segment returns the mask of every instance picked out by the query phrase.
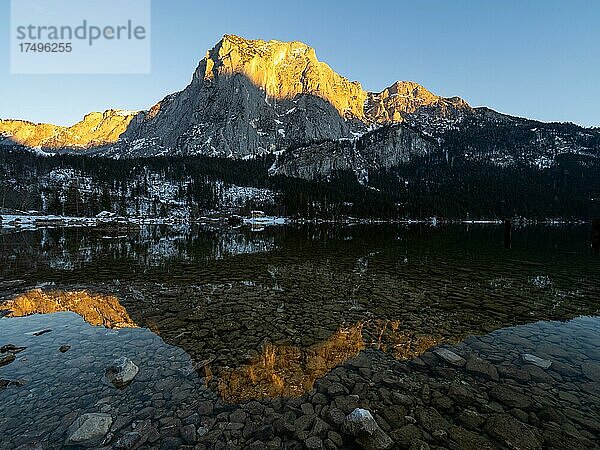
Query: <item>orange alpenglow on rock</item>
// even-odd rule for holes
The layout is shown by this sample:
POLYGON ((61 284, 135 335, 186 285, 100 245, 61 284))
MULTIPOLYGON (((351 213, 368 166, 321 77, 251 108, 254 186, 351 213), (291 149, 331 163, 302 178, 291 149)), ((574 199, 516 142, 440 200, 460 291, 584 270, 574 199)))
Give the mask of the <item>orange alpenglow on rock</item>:
POLYGON ((39 147, 51 149, 62 148, 87 148, 115 143, 126 129, 133 118, 139 112, 115 110, 110 109, 104 112, 93 112, 88 114, 79 122, 69 127, 55 125, 43 123, 36 123, 20 120, 0 120, 0 134, 16 143, 30 147, 39 147))
POLYGON ((11 310, 7 317, 18 317, 36 314, 46 314, 65 311, 69 311, 78 314, 88 323, 95 326, 103 326, 107 328, 134 328, 139 327, 130 317, 126 310, 115 296, 102 294, 92 294, 87 291, 62 291, 58 290, 46 291, 39 289, 33 289, 17 296, 11 300, 7 301, 0 305, 0 309, 11 310))
MULTIPOLYGON (((398 82, 378 93, 366 92, 358 81, 351 81, 335 72, 329 65, 318 60, 314 49, 301 42, 253 40, 226 34, 200 61, 188 86, 181 91, 168 95, 148 110, 137 112, 114 110, 91 113, 75 125, 67 127, 16 120, 0 120, 0 143, 25 145, 30 148, 80 150, 95 148, 101 154, 125 156, 150 156, 175 151, 185 154, 243 158, 316 142, 353 139, 367 132, 371 126, 413 121, 429 126, 440 124, 445 129, 459 122, 473 109, 458 97, 446 98, 437 96, 414 82, 398 82)), ((391 144, 396 155, 406 149, 392 138, 391 144)))
POLYGON ((457 97, 446 98, 435 95, 425 88, 417 83, 410 81, 399 81, 378 93, 369 93, 365 106, 365 113, 368 118, 378 123, 388 123, 401 122, 405 120, 406 116, 417 112, 420 108, 429 107, 437 109, 440 115, 447 116, 453 112, 458 111, 470 111, 471 107, 463 100, 457 97))
POLYGON ((310 94, 321 98, 333 105, 342 117, 364 119, 364 103, 367 95, 358 81, 352 82, 333 71, 329 65, 318 60, 314 49, 299 41, 286 42, 278 41, 249 40, 233 35, 225 35, 221 41, 211 50, 206 53, 205 64, 200 64, 204 69, 202 76, 206 79, 212 79, 224 75, 243 74, 257 86, 263 89, 268 97, 275 99, 291 99, 300 94, 310 94))

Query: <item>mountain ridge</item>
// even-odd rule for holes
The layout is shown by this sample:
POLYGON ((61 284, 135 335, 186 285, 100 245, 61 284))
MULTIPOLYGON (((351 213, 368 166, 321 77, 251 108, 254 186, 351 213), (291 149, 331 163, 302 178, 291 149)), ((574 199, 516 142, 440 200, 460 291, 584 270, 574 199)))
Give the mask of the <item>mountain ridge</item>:
POLYGON ((600 131, 567 124, 540 122, 503 114, 486 107, 472 107, 460 97, 440 97, 414 81, 397 81, 379 92, 367 92, 358 81, 350 81, 319 60, 314 49, 299 41, 253 40, 233 35, 226 35, 200 60, 188 85, 181 90, 168 95, 146 110, 135 113, 113 110, 85 115, 83 120, 70 127, 6 120, 0 121, 3 146, 17 146, 54 153, 70 153, 117 158, 164 156, 207 156, 245 160, 271 154, 276 155, 269 174, 313 180, 327 178, 337 171, 351 171, 361 183, 368 183, 370 172, 386 171, 417 158, 436 158, 451 163, 457 158, 499 166, 522 164, 542 169, 554 166, 558 156, 566 153, 596 158, 600 153, 600 131))
POLYGON ((109 109, 102 112, 91 112, 87 114, 78 122, 69 126, 64 126, 45 123, 36 123, 31 121, 15 119, 0 119, 0 133, 6 138, 11 138, 17 143, 31 147, 43 147, 51 149, 68 147, 79 148, 86 148, 96 145, 104 145, 108 143, 115 143, 124 132, 131 121, 139 112, 114 109, 109 109))
MULTIPOLYGON (((90 113, 84 117, 109 116, 113 123, 113 133, 107 133, 103 126, 83 120, 69 127, 12 120, 0 120, 0 133, 21 145, 54 149, 85 149, 123 144, 103 151, 115 157, 120 150, 161 154, 169 151, 245 157, 281 149, 299 142, 309 143, 325 139, 353 138, 363 133, 370 127, 403 121, 420 107, 451 103, 415 83, 398 81, 379 93, 366 92, 358 81, 351 81, 337 73, 326 63, 318 60, 314 49, 299 41, 251 40, 233 35, 226 35, 201 59, 188 85, 180 91, 168 95, 148 109, 122 119, 111 110, 90 113), (239 114, 254 130, 237 122, 227 137, 215 130, 215 125, 226 129, 231 117, 239 114), (393 93, 403 86, 411 86, 414 95, 404 95, 404 104, 393 100, 393 93), (229 107, 228 114, 220 115, 216 109, 229 107), (247 100, 240 99, 240 92, 247 94, 247 100), (240 137, 247 145, 236 145, 240 137), (68 133, 74 127, 80 134, 68 133), (297 108, 304 114, 295 114, 297 108), (210 104, 219 103, 215 109, 210 104)), ((461 100, 466 111, 469 105, 461 100)))

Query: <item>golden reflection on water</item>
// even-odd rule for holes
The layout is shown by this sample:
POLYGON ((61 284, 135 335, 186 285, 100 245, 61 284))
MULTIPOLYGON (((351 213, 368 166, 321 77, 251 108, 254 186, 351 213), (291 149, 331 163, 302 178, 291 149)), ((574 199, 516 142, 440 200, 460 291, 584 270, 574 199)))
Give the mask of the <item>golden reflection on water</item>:
MULTIPOLYGON (((399 320, 376 319, 358 322, 350 326, 341 327, 326 340, 305 348, 288 344, 283 345, 267 344, 263 347, 261 354, 248 364, 237 367, 214 367, 215 373, 211 370, 210 363, 203 365, 205 382, 209 382, 213 375, 217 380, 218 389, 224 401, 237 402, 255 399, 281 397, 298 397, 312 389, 316 380, 323 377, 336 367, 355 357, 367 347, 379 349, 399 359, 409 359, 419 356, 430 348, 443 342, 448 342, 447 337, 418 334, 413 330, 403 328, 399 320)), ((69 311, 78 314, 89 324, 109 328, 128 328, 138 327, 116 296, 85 291, 69 291, 32 289, 0 305, 0 309, 11 310, 7 317, 13 317, 69 311)), ((160 336, 160 327, 153 319, 144 325, 160 336)), ((193 349, 183 349, 193 354, 193 349)))
POLYGON ((219 391, 224 400, 231 402, 253 399, 280 397, 297 397, 312 389, 315 380, 325 375, 331 370, 345 361, 357 355, 365 346, 362 336, 362 322, 347 328, 341 328, 325 341, 303 349, 292 345, 265 345, 262 354, 250 364, 233 369, 224 370, 220 377, 218 385, 219 391))
POLYGON ((11 310, 7 317, 18 317, 36 314, 46 314, 64 311, 68 311, 78 314, 88 323, 95 326, 103 326, 107 328, 137 328, 138 326, 131 318, 116 296, 96 293, 92 294, 85 290, 77 291, 68 291, 54 290, 44 291, 40 289, 33 289, 17 296, 10 300, 0 304, 0 309, 11 310))
POLYGON ((370 346, 391 354, 396 358, 405 360, 417 357, 425 352, 429 349, 444 342, 448 344, 449 340, 441 336, 436 336, 425 334, 417 334, 413 331, 400 328, 401 322, 398 320, 376 320, 371 323, 374 331, 372 335, 376 337, 370 346))
POLYGON ((409 331, 400 329, 400 321, 382 320, 359 322, 349 327, 340 328, 327 340, 304 349, 296 346, 266 344, 260 356, 249 364, 236 368, 223 370, 219 377, 218 388, 223 399, 229 402, 238 402, 253 399, 281 397, 298 397, 312 389, 316 380, 324 376, 334 368, 355 357, 366 347, 365 341, 370 342, 369 346, 386 352, 399 359, 409 359, 419 356, 430 348, 445 340, 440 337, 425 335, 417 335, 409 331), (365 339, 364 335, 369 335, 372 339, 365 339))

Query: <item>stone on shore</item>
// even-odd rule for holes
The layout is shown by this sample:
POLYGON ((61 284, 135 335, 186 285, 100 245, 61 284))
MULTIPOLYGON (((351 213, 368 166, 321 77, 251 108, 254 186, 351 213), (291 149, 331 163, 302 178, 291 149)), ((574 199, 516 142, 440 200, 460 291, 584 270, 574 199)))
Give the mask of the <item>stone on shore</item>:
POLYGON ((499 441, 508 448, 515 450, 538 450, 542 448, 542 443, 538 432, 523 423, 512 416, 507 414, 494 414, 488 420, 486 424, 486 430, 488 434, 499 441))
POLYGON ((438 348, 434 350, 435 354, 448 363, 452 365, 461 367, 466 364, 466 360, 460 356, 453 352, 445 348, 438 348))

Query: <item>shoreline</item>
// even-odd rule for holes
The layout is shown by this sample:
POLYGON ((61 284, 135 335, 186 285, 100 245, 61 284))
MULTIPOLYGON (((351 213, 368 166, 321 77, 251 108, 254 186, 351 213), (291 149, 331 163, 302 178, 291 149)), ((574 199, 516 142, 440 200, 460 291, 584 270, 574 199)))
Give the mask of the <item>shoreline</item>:
MULTIPOLYGON (((34 229, 64 227, 99 227, 106 226, 120 228, 135 227, 145 225, 228 225, 232 227, 243 225, 254 228, 289 225, 315 224, 348 225, 389 225, 393 224, 402 225, 429 225, 433 227, 444 225, 503 225, 506 221, 499 219, 442 219, 438 218, 420 219, 386 219, 349 217, 338 219, 315 219, 278 216, 250 217, 245 217, 234 214, 223 215, 205 216, 194 219, 173 217, 169 218, 130 217, 108 215, 92 217, 85 217, 27 214, 0 214, 0 229, 34 229)), ((563 219, 532 219, 516 218, 510 220, 512 225, 519 226, 542 225, 554 226, 571 225, 582 225, 592 223, 592 219, 567 220, 563 219)))

